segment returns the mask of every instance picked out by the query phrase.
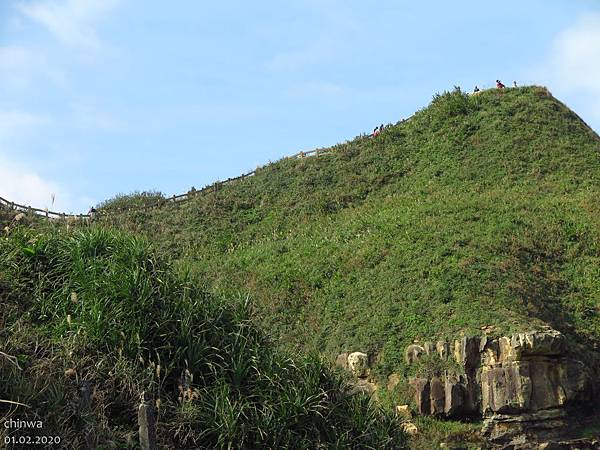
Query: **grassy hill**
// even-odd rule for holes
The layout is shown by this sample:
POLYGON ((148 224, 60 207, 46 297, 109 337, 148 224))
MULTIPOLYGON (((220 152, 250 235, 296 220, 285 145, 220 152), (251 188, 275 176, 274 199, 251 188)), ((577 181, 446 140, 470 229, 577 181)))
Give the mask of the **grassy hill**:
MULTIPOLYGON (((380 373, 403 372, 403 348, 415 339, 478 333, 483 326, 495 326, 498 334, 550 324, 583 348, 597 348, 600 342, 600 138, 576 115, 541 86, 500 91, 491 90, 472 97, 458 91, 436 96, 430 105, 405 122, 394 125, 375 138, 359 138, 333 147, 328 155, 295 160, 285 159, 262 168, 252 177, 221 186, 214 192, 201 195, 182 205, 106 218, 106 222, 148 235, 159 250, 217 293, 248 292, 264 325, 284 346, 322 352, 332 358, 341 351, 363 350, 380 353, 380 373)), ((144 203, 144 196, 121 197, 102 205, 106 211, 133 202, 144 203)))
MULTIPOLYGON (((392 372, 408 377, 403 354, 406 345, 414 341, 481 333, 483 327, 498 335, 550 325, 566 334, 572 351, 582 358, 600 345, 600 138, 576 115, 541 86, 467 95, 458 90, 435 96, 431 104, 406 121, 393 125, 376 138, 362 137, 332 147, 319 157, 281 160, 258 169, 254 176, 212 188, 185 203, 144 210, 138 206, 155 204, 164 197, 159 192, 120 196, 99 205, 99 218, 92 227, 75 224, 43 226, 24 218, 29 227, 13 223, 12 213, 0 211, 0 222, 11 224, 0 241, 0 381, 0 399, 38 406, 32 409, 0 402, 4 414, 17 408, 22 417, 39 417, 81 448, 82 437, 91 426, 99 443, 126 447, 135 438, 135 410, 140 391, 149 391, 159 400, 159 434, 163 445, 186 448, 201 444, 213 448, 278 448, 395 448, 405 442, 397 419, 369 405, 364 397, 347 396, 346 384, 316 354, 333 360, 339 352, 360 350, 378 354, 377 374, 383 380, 392 372), (77 389, 84 378, 95 386, 93 409, 80 411, 77 389), (193 374, 192 388, 181 400, 177 386, 185 367, 193 374)), ((411 442, 419 448, 436 448, 451 435, 470 440, 478 425, 447 423, 425 418, 416 420, 421 434, 411 442)))
MULTIPOLYGON (((20 226, 10 228, 0 240, 0 414, 5 424, 7 420, 41 421, 43 429, 0 428, 2 441, 39 436, 58 436, 62 441, 51 448, 137 448, 137 409, 141 392, 150 393, 158 409, 157 439, 161 448, 286 448, 295 449, 318 448, 400 448, 405 440, 397 418, 370 405, 368 397, 349 395, 346 383, 317 356, 305 355, 294 358, 273 348, 271 341, 250 321, 250 305, 243 299, 225 299, 205 293, 185 275, 157 256, 143 238, 95 227, 83 230, 60 228, 41 231, 20 226)), ((31 448, 24 444, 7 448, 31 448)))

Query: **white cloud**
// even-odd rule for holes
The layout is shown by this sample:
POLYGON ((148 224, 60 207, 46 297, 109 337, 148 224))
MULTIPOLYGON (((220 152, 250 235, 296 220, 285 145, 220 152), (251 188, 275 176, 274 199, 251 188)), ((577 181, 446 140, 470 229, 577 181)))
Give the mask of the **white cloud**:
POLYGON ((14 148, 14 143, 21 136, 31 132, 38 127, 51 123, 44 117, 20 111, 0 111, 0 196, 11 201, 40 208, 67 205, 67 197, 65 189, 55 182, 43 179, 29 165, 17 162, 7 155, 19 153, 8 149, 14 148), (52 205, 52 194, 60 201, 52 205))
POLYGON ((71 47, 96 50, 102 46, 94 26, 98 19, 117 6, 120 0, 36 0, 20 3, 18 9, 27 17, 43 26, 62 43, 71 47))
POLYGON ((556 90, 565 95, 576 95, 584 98, 587 111, 600 121, 600 13, 589 13, 582 16, 571 26, 561 32, 553 42, 551 54, 540 72, 539 77, 550 85, 551 89, 556 90))
POLYGON ((56 208, 67 207, 67 201, 68 197, 64 188, 57 183, 49 180, 45 180, 30 168, 11 161, 0 153, 0 196, 10 201, 26 205, 41 208, 56 208), (52 203, 52 195, 56 196, 54 206, 52 203))

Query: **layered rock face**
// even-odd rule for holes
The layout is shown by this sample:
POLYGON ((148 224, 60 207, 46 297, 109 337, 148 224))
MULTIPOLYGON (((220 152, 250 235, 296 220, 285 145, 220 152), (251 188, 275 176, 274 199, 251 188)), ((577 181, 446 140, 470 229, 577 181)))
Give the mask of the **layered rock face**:
POLYGON ((484 431, 491 441, 515 445, 538 441, 557 435, 566 427, 567 407, 590 400, 593 374, 584 363, 568 355, 567 346, 564 336, 556 330, 546 329, 492 339, 485 337, 466 337, 450 342, 425 343, 421 345, 414 344, 407 347, 405 357, 408 364, 426 364, 438 359, 443 361, 448 369, 438 376, 417 376, 410 380, 417 409, 421 414, 458 418, 469 416, 479 416, 484 418, 484 431))

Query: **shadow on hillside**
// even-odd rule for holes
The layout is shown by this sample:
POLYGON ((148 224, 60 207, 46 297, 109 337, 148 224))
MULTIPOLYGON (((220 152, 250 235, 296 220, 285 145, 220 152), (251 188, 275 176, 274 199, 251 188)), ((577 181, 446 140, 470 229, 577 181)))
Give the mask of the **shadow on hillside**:
POLYGON ((600 370, 600 338, 592 333, 581 329, 582 322, 593 320, 594 311, 588 311, 584 306, 577 303, 573 296, 573 288, 565 278, 564 273, 564 267, 565 261, 560 251, 550 251, 541 246, 521 247, 512 249, 517 262, 515 269, 514 283, 510 286, 511 290, 525 305, 530 316, 540 319, 555 329, 561 331, 572 345, 570 353, 584 360, 597 370, 600 370))

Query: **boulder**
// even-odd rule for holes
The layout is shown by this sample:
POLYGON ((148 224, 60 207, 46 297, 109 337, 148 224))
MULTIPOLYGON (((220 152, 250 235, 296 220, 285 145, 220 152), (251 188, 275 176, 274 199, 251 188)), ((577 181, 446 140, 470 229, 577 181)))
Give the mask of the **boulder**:
POLYGON ((347 360, 348 368, 355 377, 360 378, 364 378, 368 376, 368 371, 369 367, 368 360, 368 355, 364 353, 360 352, 354 352, 349 354, 347 360))
POLYGON ((370 396, 376 392, 377 388, 376 384, 372 383, 365 379, 359 379, 352 387, 350 391, 350 395, 362 394, 370 396))
POLYGON ((406 420, 411 420, 412 418, 412 413, 409 405, 397 405, 395 409, 397 415, 402 418, 406 420))
POLYGON ((405 422, 401 425, 404 432, 411 436, 418 434, 418 429, 415 424, 409 421, 405 422))
POLYGON ((407 346, 405 353, 405 361, 408 366, 418 361, 421 356, 426 353, 424 347, 414 344, 407 346))

